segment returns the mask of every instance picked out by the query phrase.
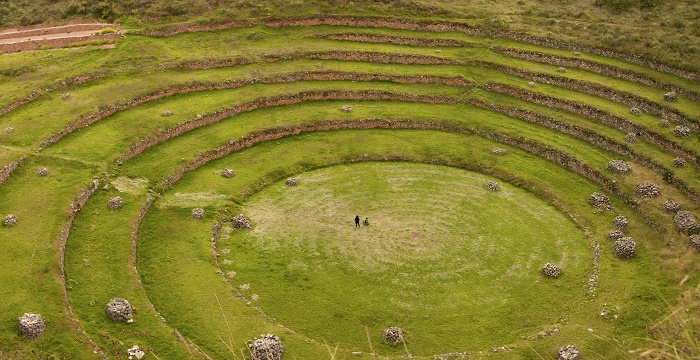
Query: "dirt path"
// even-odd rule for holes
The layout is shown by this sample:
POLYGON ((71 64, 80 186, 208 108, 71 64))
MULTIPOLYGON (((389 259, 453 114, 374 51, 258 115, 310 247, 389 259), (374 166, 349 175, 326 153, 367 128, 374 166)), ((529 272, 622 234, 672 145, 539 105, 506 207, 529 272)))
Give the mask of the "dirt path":
POLYGON ((105 39, 110 40, 115 40, 119 38, 119 33, 104 34, 104 35, 97 34, 100 30, 116 26, 112 24, 100 23, 92 23, 88 24, 75 24, 63 26, 59 26, 18 29, 7 29, 0 31, 0 51, 9 52, 33 50, 46 46, 58 48, 68 44, 81 41, 105 39))

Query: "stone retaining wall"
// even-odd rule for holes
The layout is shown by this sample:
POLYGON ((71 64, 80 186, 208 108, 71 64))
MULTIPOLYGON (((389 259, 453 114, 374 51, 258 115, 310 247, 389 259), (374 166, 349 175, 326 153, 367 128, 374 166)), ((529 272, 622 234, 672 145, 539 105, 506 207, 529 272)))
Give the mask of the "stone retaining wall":
POLYGON ((112 24, 74 24, 76 25, 71 25, 33 29, 20 29, 16 31, 6 31, 0 32, 0 39, 7 39, 41 36, 52 34, 54 34, 88 31, 98 31, 106 28, 117 27, 112 24))
POLYGON ((8 180, 10 176, 13 173, 16 168, 27 160, 27 156, 22 156, 20 159, 9 163, 9 164, 0 169, 0 184, 1 184, 8 180))
POLYGON ((27 51, 40 49, 48 47, 53 48, 61 48, 67 45, 78 42, 98 40, 113 41, 117 41, 121 35, 117 33, 111 33, 113 34, 79 36, 49 39, 42 39, 30 40, 12 43, 6 43, 0 44, 0 52, 5 53, 12 53, 20 51, 27 51))

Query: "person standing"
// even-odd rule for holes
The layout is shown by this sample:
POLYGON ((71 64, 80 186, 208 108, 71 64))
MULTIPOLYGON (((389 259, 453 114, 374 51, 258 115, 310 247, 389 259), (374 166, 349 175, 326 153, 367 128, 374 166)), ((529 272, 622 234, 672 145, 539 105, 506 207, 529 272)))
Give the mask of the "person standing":
POLYGON ((360 227, 360 219, 359 215, 356 215, 355 219, 355 223, 356 227, 360 227))

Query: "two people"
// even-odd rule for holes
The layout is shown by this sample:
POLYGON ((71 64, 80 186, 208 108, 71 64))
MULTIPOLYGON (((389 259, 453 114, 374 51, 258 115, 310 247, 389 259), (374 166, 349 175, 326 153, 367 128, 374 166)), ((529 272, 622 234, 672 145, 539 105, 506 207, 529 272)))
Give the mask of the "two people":
MULTIPOLYGON (((356 215, 355 219, 355 223, 356 227, 360 227, 360 219, 359 215, 356 215)), ((368 218, 365 218, 364 222, 363 220, 363 225, 365 226, 369 226, 369 222, 368 218)))

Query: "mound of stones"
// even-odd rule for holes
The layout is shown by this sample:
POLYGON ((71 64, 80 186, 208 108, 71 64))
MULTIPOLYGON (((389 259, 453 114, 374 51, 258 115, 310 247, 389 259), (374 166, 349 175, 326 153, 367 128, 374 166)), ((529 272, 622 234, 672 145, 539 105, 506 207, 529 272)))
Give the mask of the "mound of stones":
POLYGON ((624 237, 624 233, 622 231, 618 230, 611 230, 607 235, 609 239, 614 240, 618 240, 624 237))
POLYGON ((42 334, 45 329, 45 325, 43 320, 40 314, 26 313, 18 318, 18 322, 19 328, 21 332, 25 337, 32 338, 37 338, 42 334))
POLYGON ((690 128, 686 126, 682 125, 679 125, 675 127, 673 131, 675 136, 676 136, 680 138, 685 138, 690 136, 691 132, 690 128))
POLYGON ((698 233, 700 230, 700 225, 694 215, 688 211, 682 210, 677 212, 674 218, 674 222, 679 231, 687 235, 698 233))
POLYGON ((221 176, 225 178, 230 178, 234 176, 234 174, 233 170, 226 168, 221 171, 221 176))
POLYGON ((666 119, 661 119, 659 123, 659 126, 665 128, 669 127, 670 125, 669 121, 666 119))
POLYGON ((105 310, 106 314, 113 320, 118 321, 128 321, 132 318, 133 314, 132 308, 130 304, 126 299, 120 298, 112 298, 108 303, 105 310))
POLYGON ((141 359, 145 356, 145 352, 136 345, 133 346, 127 350, 127 353, 128 359, 141 359))
POLYGON ((673 200, 666 200, 668 201, 664 202, 663 207, 664 212, 669 213, 675 213, 681 210, 681 207, 679 203, 673 200))
POLYGON ((280 360, 283 353, 283 347, 279 338, 275 335, 270 334, 266 334, 252 341, 250 339, 247 344, 253 360, 280 360))
POLYGON ((486 189, 492 191, 498 191, 500 188, 499 184, 495 182, 491 181, 488 181, 485 186, 486 189))
POLYGON ((546 263, 541 270, 541 273, 546 276, 551 277, 558 277, 560 274, 560 269, 559 267, 555 265, 550 263, 546 263))
POLYGON ((576 346, 572 345, 567 345, 560 348, 557 353, 557 360, 568 360, 579 359, 580 357, 580 353, 576 346))
POLYGON ((288 186, 295 186, 299 183, 298 182, 296 178, 288 178, 287 180, 286 178, 285 184, 288 186))
POLYGON ((495 155, 503 155, 505 152, 505 150, 501 148, 496 148, 492 150, 491 149, 491 153, 495 155))
POLYGON ((567 72, 566 71, 566 69, 562 67, 560 67, 556 70, 561 73, 567 72))
POLYGON ((617 240, 613 243, 613 252, 616 257, 624 259, 634 258, 636 255, 636 242, 630 237, 624 237, 617 240))
POLYGON ((122 198, 118 196, 113 198, 108 201, 108 208, 114 210, 115 210, 122 206, 123 202, 122 198))
POLYGON ((42 167, 38 169, 37 174, 38 176, 43 177, 48 175, 48 169, 46 167, 42 167))
POLYGON ((641 110, 640 109, 636 107, 631 107, 633 108, 630 108, 629 112, 633 115, 639 115, 641 114, 641 110))
POLYGON ((662 193, 660 187, 653 183, 648 181, 644 181, 637 183, 635 187, 635 191, 640 197, 645 198, 653 198, 658 196, 662 193))
POLYGON ((603 210, 611 210, 612 208, 610 201, 608 197, 601 193, 595 192, 589 197, 588 202, 590 205, 598 209, 603 210))
POLYGON ((400 343, 404 341, 404 334, 402 329, 397 327, 391 327, 384 330, 382 335, 384 340, 390 343, 395 344, 400 343))
POLYGON ((669 91, 662 96, 662 99, 666 101, 676 101, 678 97, 677 93, 674 91, 669 91))
POLYGON ((343 113, 344 112, 348 113, 352 111, 352 107, 349 105, 343 105, 343 107, 342 105, 340 109, 343 113))
POLYGON ((168 116, 172 114, 173 113, 169 110, 165 110, 161 112, 161 115, 164 116, 168 116))
POLYGON ((629 164, 622 160, 611 160, 607 165, 606 169, 612 172, 620 174, 629 174, 632 170, 631 166, 629 164))
POLYGON ((624 140, 628 142, 633 143, 637 141, 637 135, 634 133, 629 133, 625 136, 624 140))
POLYGON ((628 222, 627 218, 621 215, 618 215, 613 221, 613 226, 617 229, 625 233, 628 229, 628 222))
POLYGON ((233 218, 232 223, 233 228, 240 229, 252 229, 252 223, 242 214, 238 215, 233 218))
POLYGON ((535 82, 531 81, 526 84, 530 87, 534 87, 536 86, 535 82))
POLYGON ((205 213, 204 209, 200 208, 194 208, 193 210, 192 208, 191 214, 192 218, 197 219, 201 219, 204 217, 205 213))
POLYGON ((17 218, 14 214, 8 214, 4 219, 4 226, 14 226, 17 222, 18 219, 17 218))
POLYGON ((700 251, 700 235, 692 235, 689 237, 688 246, 689 247, 690 247, 696 250, 700 251))
POLYGON ((683 167, 685 164, 685 160, 683 158, 677 157, 673 159, 673 165, 677 167, 683 167))

